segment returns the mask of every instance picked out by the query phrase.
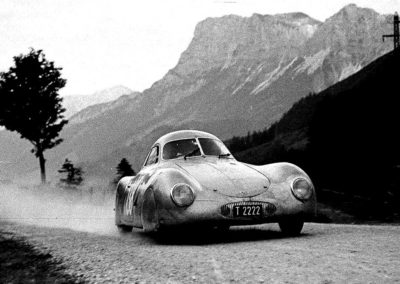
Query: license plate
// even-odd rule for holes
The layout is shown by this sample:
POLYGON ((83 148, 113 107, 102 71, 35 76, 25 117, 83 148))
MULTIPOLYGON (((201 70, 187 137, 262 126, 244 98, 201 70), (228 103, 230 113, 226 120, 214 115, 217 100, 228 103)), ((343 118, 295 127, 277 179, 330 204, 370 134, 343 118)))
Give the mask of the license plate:
POLYGON ((234 206, 233 207, 233 216, 236 217, 247 217, 262 216, 262 205, 236 205, 234 206))

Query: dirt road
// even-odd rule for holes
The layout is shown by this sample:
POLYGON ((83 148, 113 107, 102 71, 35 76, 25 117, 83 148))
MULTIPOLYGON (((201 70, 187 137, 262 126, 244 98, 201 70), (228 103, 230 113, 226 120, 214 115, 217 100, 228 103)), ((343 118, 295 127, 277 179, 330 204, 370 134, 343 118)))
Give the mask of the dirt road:
POLYGON ((77 275, 80 279, 95 283, 264 283, 400 283, 400 226, 386 226, 306 224, 301 236, 293 238, 282 237, 276 225, 265 225, 248 228, 243 227, 235 228, 223 233, 211 232, 206 233, 165 235, 158 237, 144 234, 139 231, 122 235, 116 232, 110 232, 99 234, 59 228, 49 228, 8 223, 1 223, 1 231, 25 237, 37 248, 44 253, 49 253, 58 261, 62 262, 68 274, 77 275))

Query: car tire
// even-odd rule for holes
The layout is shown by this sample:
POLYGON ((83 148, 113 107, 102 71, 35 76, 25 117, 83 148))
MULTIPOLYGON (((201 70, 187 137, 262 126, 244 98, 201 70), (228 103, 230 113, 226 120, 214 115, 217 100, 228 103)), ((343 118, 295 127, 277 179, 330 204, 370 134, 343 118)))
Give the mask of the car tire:
POLYGON ((230 227, 230 225, 219 225, 215 227, 216 231, 219 232, 225 232, 229 231, 230 227))
POLYGON ((300 235, 302 229, 304 224, 304 221, 300 219, 296 218, 286 218, 286 219, 279 221, 279 226, 283 234, 287 235, 288 236, 296 236, 300 235))
POLYGON ((122 232, 132 232, 133 228, 133 226, 125 225, 117 225, 119 231, 122 232))

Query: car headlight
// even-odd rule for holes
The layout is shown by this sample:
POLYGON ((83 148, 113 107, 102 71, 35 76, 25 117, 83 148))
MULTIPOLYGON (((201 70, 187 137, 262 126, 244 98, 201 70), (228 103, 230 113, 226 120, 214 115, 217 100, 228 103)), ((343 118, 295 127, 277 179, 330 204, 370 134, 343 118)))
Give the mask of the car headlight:
POLYGON ((182 183, 178 184, 177 184, 172 188, 171 193, 172 200, 179 206, 188 206, 192 204, 195 198, 195 197, 194 193, 192 189, 189 185, 182 183))
POLYGON ((302 178, 297 178, 292 182, 291 187, 292 191, 295 197, 300 200, 304 201, 309 199, 312 195, 313 191, 313 187, 311 183, 311 182, 306 179, 302 178))

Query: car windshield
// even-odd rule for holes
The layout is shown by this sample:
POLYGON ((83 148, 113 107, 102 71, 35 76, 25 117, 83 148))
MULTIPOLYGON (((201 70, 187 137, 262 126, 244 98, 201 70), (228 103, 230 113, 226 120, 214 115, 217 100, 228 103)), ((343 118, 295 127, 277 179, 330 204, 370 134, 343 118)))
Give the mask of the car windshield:
POLYGON ((230 156, 229 150, 226 147, 221 141, 213 139, 207 138, 199 138, 199 141, 204 154, 206 155, 225 156, 230 156))
POLYGON ((167 160, 177 158, 181 156, 199 156, 201 153, 196 139, 185 139, 183 140, 171 141, 164 145, 163 152, 163 159, 167 160))

